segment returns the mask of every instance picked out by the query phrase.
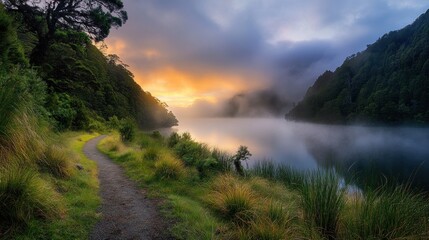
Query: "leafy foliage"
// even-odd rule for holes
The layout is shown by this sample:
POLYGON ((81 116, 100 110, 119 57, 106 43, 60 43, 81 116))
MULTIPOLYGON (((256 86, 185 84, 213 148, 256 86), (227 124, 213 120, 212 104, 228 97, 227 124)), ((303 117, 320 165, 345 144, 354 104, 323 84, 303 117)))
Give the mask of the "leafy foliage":
POLYGON ((37 36, 38 42, 36 46, 33 50, 31 60, 38 65, 44 61, 46 52, 58 30, 70 30, 87 33, 94 41, 100 41, 106 38, 110 31, 111 27, 119 27, 128 20, 127 14, 123 9, 123 3, 119 0, 81 0, 77 1, 55 0, 34 1, 28 0, 23 1, 7 0, 1 1, 10 12, 15 12, 18 17, 21 18, 27 29, 32 32, 37 36))
POLYGON ((119 129, 122 141, 127 142, 131 142, 134 138, 136 134, 136 127, 133 121, 129 119, 125 120, 124 120, 119 129))
MULTIPOLYGON (((143 90, 134 80, 132 73, 128 70, 126 65, 115 55, 106 56, 92 44, 90 39, 95 37, 79 28, 61 27, 56 28, 43 52, 43 59, 36 63, 39 75, 46 82, 48 97, 40 106, 45 106, 56 130, 76 129, 90 130, 94 128, 99 129, 101 124, 105 123, 108 119, 115 116, 119 119, 131 118, 137 122, 139 127, 146 129, 150 128, 169 127, 177 124, 177 120, 171 111, 166 110, 167 105, 143 90)), ((23 48, 29 54, 39 47, 34 41, 41 37, 31 29, 24 18, 18 14, 13 14, 15 22, 10 18, 4 10, 0 8, 0 61, 2 67, 9 68, 18 64, 22 66, 28 65, 23 48), (14 25, 18 25, 19 33, 17 35, 14 25)), ((107 2, 104 9, 113 14, 117 10, 107 7, 112 4, 122 9, 122 1, 92 1, 94 6, 102 2, 107 2)), ((22 4, 20 12, 24 6, 32 1, 5 1, 12 5, 6 5, 10 13, 18 9, 17 5, 22 4)), ((70 4, 70 1, 45 1, 52 2, 51 8, 61 3, 70 4)), ((37 3, 33 11, 44 11, 37 3)), ((76 4, 89 4, 89 1, 75 1, 76 4)), ((47 14, 43 12, 38 15, 47 14)))
POLYGON ((140 86, 134 81, 132 73, 128 71, 126 67, 117 57, 105 56, 94 46, 90 44, 89 39, 80 33, 74 32, 58 32, 56 39, 47 52, 47 57, 41 67, 41 73, 48 85, 51 98, 49 108, 53 113, 55 119, 62 118, 65 113, 71 118, 63 128, 80 129, 85 128, 89 121, 90 116, 98 115, 106 120, 115 116, 119 119, 131 118, 135 120, 141 128, 169 127, 177 124, 177 120, 173 114, 166 109, 164 104, 150 94, 142 90, 140 86), (55 104, 57 96, 61 102, 68 104, 56 109, 62 104, 55 104), (58 111, 62 112, 56 118, 58 111))
POLYGON ((364 51, 348 57, 343 64, 334 72, 327 71, 319 77, 313 86, 309 88, 303 100, 288 114, 286 118, 308 120, 329 123, 342 123, 360 121, 368 122, 399 123, 429 123, 429 54, 429 11, 421 16, 412 24, 401 30, 388 33, 371 45, 364 51))
POLYGON ((14 26, 13 25, 12 21, 3 8, 0 4, 0 68, 6 68, 10 66, 10 64, 16 64, 27 65, 28 63, 24 55, 23 49, 17 37, 17 34, 14 26))

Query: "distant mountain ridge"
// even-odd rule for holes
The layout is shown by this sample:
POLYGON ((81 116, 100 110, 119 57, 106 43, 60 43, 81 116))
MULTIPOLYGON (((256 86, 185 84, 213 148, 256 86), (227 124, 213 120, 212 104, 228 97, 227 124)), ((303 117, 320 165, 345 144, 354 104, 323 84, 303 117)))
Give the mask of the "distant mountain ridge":
POLYGON ((366 50, 348 57, 341 66, 334 71, 327 71, 318 78, 313 86, 309 88, 303 100, 286 115, 287 119, 327 123, 354 123, 354 122, 399 124, 404 123, 429 123, 429 10, 412 24, 400 30, 391 32, 378 39, 374 44, 368 45, 366 50))

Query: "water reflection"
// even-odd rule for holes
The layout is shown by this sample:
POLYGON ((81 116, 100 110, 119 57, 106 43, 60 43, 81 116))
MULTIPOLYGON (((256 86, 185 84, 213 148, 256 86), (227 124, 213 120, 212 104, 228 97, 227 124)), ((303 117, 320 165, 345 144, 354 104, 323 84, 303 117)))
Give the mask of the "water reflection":
POLYGON ((414 180, 415 185, 429 189, 429 164, 425 162, 429 159, 429 129, 411 128, 392 128, 349 126, 331 126, 303 123, 286 122, 282 119, 181 119, 180 124, 175 130, 181 132, 190 132, 195 139, 234 153, 240 144, 248 146, 253 155, 249 162, 250 166, 254 162, 264 159, 270 159, 276 162, 287 164, 299 169, 313 169, 319 167, 336 167, 344 176, 346 181, 350 181, 361 187, 370 183, 378 184, 386 178, 401 182, 409 181, 411 175, 414 180))

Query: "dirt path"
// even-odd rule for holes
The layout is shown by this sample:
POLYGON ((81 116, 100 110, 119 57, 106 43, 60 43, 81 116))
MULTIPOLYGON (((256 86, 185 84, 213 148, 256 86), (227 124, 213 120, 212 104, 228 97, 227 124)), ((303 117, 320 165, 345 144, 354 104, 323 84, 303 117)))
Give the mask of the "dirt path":
POLYGON ((106 136, 100 136, 87 142, 84 148, 84 153, 88 158, 97 162, 99 172, 100 188, 100 192, 102 200, 102 209, 101 207, 102 218, 95 226, 90 236, 90 239, 100 239, 104 240, 109 239, 173 239, 168 233, 168 224, 159 213, 156 200, 148 199, 145 192, 137 187, 135 183, 128 179, 124 174, 122 168, 115 164, 106 156, 98 151, 96 146, 99 141, 106 136))

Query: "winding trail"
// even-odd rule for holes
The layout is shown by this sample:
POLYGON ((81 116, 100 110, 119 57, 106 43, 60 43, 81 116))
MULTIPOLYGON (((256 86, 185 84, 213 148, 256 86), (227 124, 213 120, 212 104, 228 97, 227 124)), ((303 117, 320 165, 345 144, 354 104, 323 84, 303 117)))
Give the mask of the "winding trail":
POLYGON ((90 159, 95 161, 98 166, 98 175, 100 183, 100 193, 102 200, 102 206, 101 208, 102 218, 95 226, 90 236, 90 239, 98 240, 117 239, 174 239, 169 235, 168 224, 158 211, 158 205, 156 200, 147 198, 145 191, 137 187, 135 183, 128 179, 124 174, 123 169, 114 163, 106 156, 97 150, 97 146, 98 142, 107 136, 101 136, 92 139, 86 143, 83 150, 85 155, 90 159))

